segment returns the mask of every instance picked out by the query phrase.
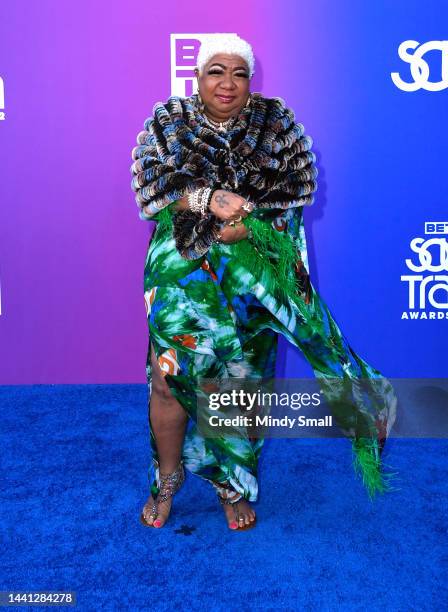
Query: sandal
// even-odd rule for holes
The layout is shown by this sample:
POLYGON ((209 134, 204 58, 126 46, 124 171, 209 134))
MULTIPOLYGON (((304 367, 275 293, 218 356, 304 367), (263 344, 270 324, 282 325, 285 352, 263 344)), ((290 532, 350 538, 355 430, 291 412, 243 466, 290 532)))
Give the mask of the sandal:
POLYGON ((244 498, 242 494, 225 487, 212 483, 215 489, 219 500, 222 505, 230 504, 232 507, 238 527, 235 529, 229 529, 232 531, 242 531, 251 529, 255 526, 257 519, 255 515, 254 519, 248 523, 250 524, 245 524, 245 514, 241 513, 238 505, 244 498))
MULTIPOLYGON (((182 459, 175 471, 170 474, 163 474, 158 471, 158 476, 157 483, 159 491, 152 505, 150 516, 155 520, 158 514, 158 504, 169 499, 171 497, 180 489, 185 479, 185 472, 182 459)), ((145 526, 154 527, 153 523, 148 523, 145 518, 143 510, 140 516, 141 521, 145 526)), ((145 509, 147 504, 145 504, 144 509, 145 509)))

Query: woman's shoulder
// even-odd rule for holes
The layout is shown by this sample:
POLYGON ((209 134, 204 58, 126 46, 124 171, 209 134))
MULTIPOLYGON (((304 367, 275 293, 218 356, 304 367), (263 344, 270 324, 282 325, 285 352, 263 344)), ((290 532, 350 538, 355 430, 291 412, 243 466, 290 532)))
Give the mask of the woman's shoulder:
POLYGON ((280 121, 288 125, 295 122, 295 113, 292 107, 288 105, 284 98, 277 96, 271 96, 273 97, 266 96, 259 92, 252 92, 252 98, 256 106, 264 110, 267 116, 267 124, 276 124, 280 121))
POLYGON ((153 117, 163 121, 169 121, 173 122, 179 119, 185 119, 189 114, 193 112, 194 95, 192 96, 187 96, 171 95, 165 100, 158 101, 153 105, 152 114, 153 117))

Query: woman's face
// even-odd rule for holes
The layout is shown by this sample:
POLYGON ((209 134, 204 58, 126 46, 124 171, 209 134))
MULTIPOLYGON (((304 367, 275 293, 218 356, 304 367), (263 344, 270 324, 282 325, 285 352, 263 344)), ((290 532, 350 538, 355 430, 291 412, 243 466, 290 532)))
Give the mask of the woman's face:
POLYGON ((213 56, 205 65, 200 76, 197 68, 195 72, 198 80, 198 89, 207 111, 212 117, 222 121, 238 113, 246 103, 250 92, 250 82, 248 66, 244 59, 237 55, 220 53, 213 56))

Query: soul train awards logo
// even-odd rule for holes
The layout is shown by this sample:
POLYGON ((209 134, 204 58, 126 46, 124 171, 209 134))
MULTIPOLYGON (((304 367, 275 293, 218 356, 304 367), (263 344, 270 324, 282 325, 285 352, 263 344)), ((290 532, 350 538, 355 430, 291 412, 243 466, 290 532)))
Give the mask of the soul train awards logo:
POLYGON ((198 53, 204 36, 214 36, 211 34, 170 34, 170 41, 171 73, 171 95, 175 95, 183 97, 191 95, 196 92, 196 80, 194 72, 198 53))
POLYGON ((411 240, 410 247, 415 254, 414 260, 409 258, 404 261, 412 274, 402 275, 401 280, 408 284, 408 290, 409 310, 402 313, 402 319, 448 319, 448 265, 448 222, 425 222, 425 231, 427 238, 418 237, 411 240))
POLYGON ((1 76, 0 78, 0 120, 5 120, 6 116, 4 111, 5 105, 4 83, 4 82, 1 76))
POLYGON ((414 40, 408 40, 401 43, 398 48, 398 56, 405 62, 409 63, 413 82, 408 82, 403 80, 398 72, 391 72, 391 78, 395 85, 400 89, 407 92, 413 92, 422 89, 429 91, 440 91, 448 88, 448 41, 431 41, 421 44, 414 40), (440 64, 441 73, 439 81, 429 81, 430 68, 423 56, 430 51, 441 51, 440 64), (409 50, 413 51, 410 54, 409 50))

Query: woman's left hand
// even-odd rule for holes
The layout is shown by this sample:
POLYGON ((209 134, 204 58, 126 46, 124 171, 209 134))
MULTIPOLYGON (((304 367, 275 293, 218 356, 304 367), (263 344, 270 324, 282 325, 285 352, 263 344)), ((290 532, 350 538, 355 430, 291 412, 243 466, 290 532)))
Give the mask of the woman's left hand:
POLYGON ((243 223, 236 223, 232 226, 227 224, 221 229, 219 233, 221 237, 217 240, 222 243, 229 244, 239 241, 246 238, 248 234, 248 231, 243 223))

